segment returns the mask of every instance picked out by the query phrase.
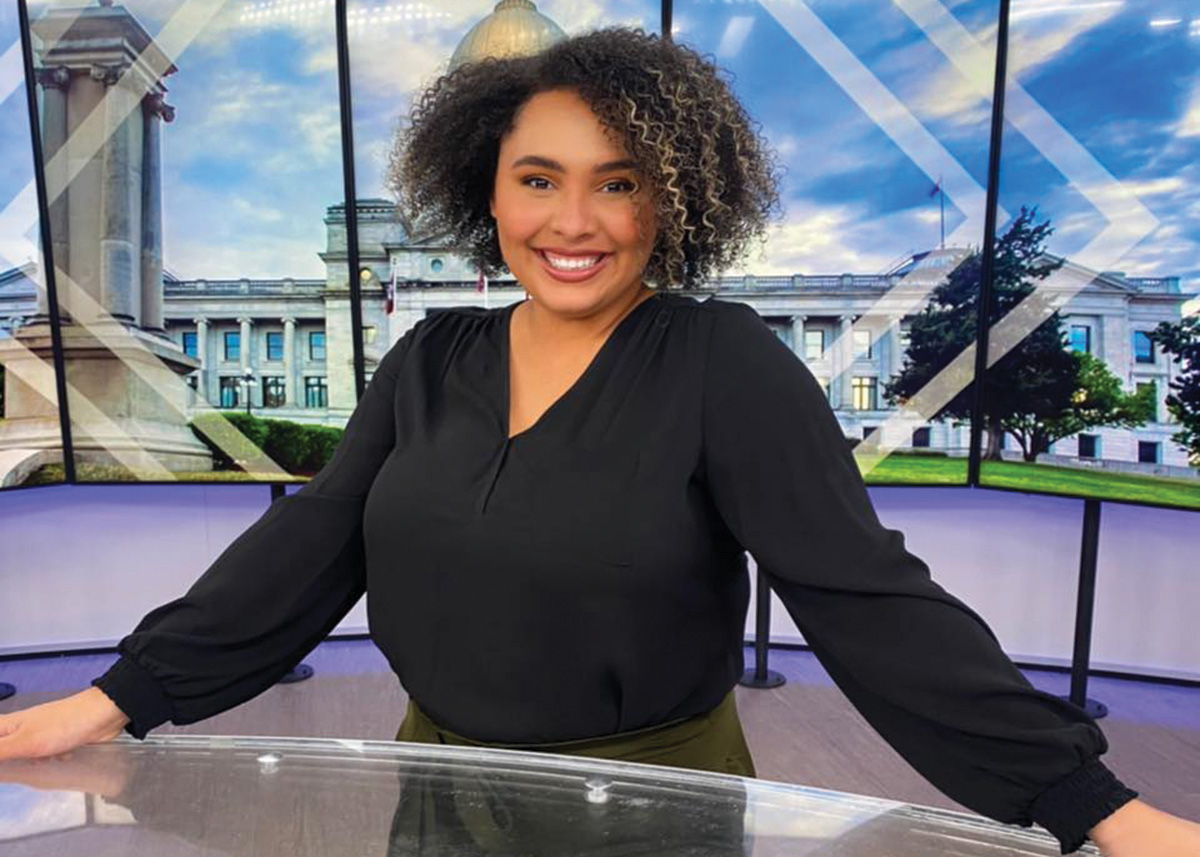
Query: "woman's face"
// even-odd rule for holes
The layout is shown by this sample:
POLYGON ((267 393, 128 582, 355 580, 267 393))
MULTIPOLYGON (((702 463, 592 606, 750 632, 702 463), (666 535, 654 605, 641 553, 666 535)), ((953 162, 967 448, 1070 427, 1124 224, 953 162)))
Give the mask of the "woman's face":
POLYGON ((622 146, 612 138, 586 103, 574 91, 554 90, 533 95, 518 112, 511 130, 501 143, 491 205, 503 258, 517 279, 536 301, 555 313, 579 318, 627 298, 641 287, 641 278, 654 246, 656 230, 651 191, 622 146))

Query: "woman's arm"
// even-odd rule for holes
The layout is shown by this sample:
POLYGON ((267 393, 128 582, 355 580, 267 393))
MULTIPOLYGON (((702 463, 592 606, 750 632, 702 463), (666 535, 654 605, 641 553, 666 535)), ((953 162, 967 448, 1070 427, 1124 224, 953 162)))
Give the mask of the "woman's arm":
POLYGON ((274 501, 257 521, 230 544, 183 596, 152 610, 119 645, 120 659, 83 694, 0 718, 0 758, 53 753, 118 734, 122 728, 138 739, 162 722, 192 723, 236 706, 270 687, 334 628, 365 591, 362 515, 366 497, 378 470, 395 445, 395 396, 400 364, 426 322, 421 322, 386 353, 353 413, 333 457, 316 476, 295 493, 274 501))
POLYGON ((704 419, 706 476, 715 504, 733 535, 756 559, 826 670, 865 718, 917 770, 951 798, 993 819, 1025 826, 1037 821, 1059 838, 1065 853, 1076 849, 1100 822, 1136 797, 1098 759, 1109 747, 1097 724, 1075 705, 1034 688, 1004 654, 991 630, 973 610, 933 582, 925 563, 905 549, 903 535, 880 525, 845 437, 814 376, 748 306, 724 303, 717 307, 706 371, 704 419))

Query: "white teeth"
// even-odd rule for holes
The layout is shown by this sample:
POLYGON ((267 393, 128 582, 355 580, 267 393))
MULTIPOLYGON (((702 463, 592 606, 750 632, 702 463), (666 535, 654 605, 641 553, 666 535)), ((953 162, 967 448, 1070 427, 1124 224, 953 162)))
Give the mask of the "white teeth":
POLYGON ((582 257, 566 257, 556 256, 547 252, 543 251, 543 255, 551 265, 557 269, 568 270, 581 270, 594 266, 600 260, 601 256, 582 257))

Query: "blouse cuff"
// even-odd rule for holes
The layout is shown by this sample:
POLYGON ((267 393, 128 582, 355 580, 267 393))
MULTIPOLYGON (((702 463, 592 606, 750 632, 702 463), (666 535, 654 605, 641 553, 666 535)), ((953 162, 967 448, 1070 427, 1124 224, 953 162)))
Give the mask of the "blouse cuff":
POLYGON ((1032 820, 1041 825, 1059 840, 1062 854, 1069 854, 1079 849, 1087 839, 1089 831, 1101 821, 1138 795, 1136 791, 1129 789, 1098 759, 1093 759, 1043 792, 1034 802, 1031 809, 1032 820))
POLYGON ((172 719, 173 711, 170 700, 163 692, 154 678, 128 655, 123 654, 105 674, 91 682, 113 701, 130 720, 124 730, 136 739, 143 739, 148 731, 165 722, 172 719))

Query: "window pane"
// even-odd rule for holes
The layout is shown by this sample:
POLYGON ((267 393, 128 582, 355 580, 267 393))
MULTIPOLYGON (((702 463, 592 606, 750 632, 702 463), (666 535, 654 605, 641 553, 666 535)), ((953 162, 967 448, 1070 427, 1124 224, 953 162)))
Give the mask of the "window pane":
MULTIPOLYGON (((0 221, 0 486, 7 488, 64 482, 63 444, 55 362, 51 350, 50 305, 35 184, 34 161, 27 100, 29 94, 23 72, 17 2, 0 3, 0 54, 5 57, 3 94, 0 98, 0 207, 5 215, 0 221)), ((67 352, 65 363, 73 386, 88 383, 82 372, 96 356, 95 349, 75 348, 67 352)), ((51 222, 61 224, 66 213, 62 194, 48 199, 51 222)), ((54 155, 62 150, 58 138, 43 139, 42 146, 54 155)), ((74 440, 77 449, 96 444, 80 432, 74 440)), ((51 245, 55 264, 61 266, 64 247, 51 245)), ((60 295, 66 284, 60 275, 57 282, 60 295)))
POLYGON ((990 131, 991 80, 976 90, 977 70, 993 67, 998 3, 917 4, 942 16, 931 26, 905 13, 914 5, 875 0, 852 3, 721 3, 675 0, 675 39, 713 57, 730 75, 732 86, 783 165, 782 218, 769 232, 762 252, 751 252, 712 284, 716 292, 754 306, 763 315, 788 312, 805 318, 804 357, 830 374, 830 402, 846 437, 859 438, 865 425, 876 426, 881 456, 861 461, 867 481, 966 482, 971 373, 941 373, 944 368, 974 345, 980 268, 976 249, 982 244, 990 131), (914 427, 938 423, 937 443, 960 454, 939 461, 929 455, 904 461, 914 427), (873 360, 871 380, 855 380, 854 363, 859 358, 873 360), (906 327, 920 330, 908 347, 900 337, 906 327), (886 421, 873 414, 865 424, 863 412, 884 410, 886 421), (939 329, 956 333, 936 344, 939 329), (919 322, 927 306, 939 314, 919 322))
POLYGON ((65 249, 56 261, 77 288, 59 290, 77 300, 64 341, 83 341, 88 328, 122 340, 92 362, 72 414, 81 420, 92 408, 109 421, 104 436, 123 438, 106 449, 89 437, 76 445, 81 479, 107 479, 120 467, 120 478, 288 481, 308 470, 299 461, 271 459, 242 447, 226 449, 233 428, 216 408, 264 401, 259 376, 264 360, 277 360, 292 402, 299 402, 302 365, 288 366, 268 332, 310 323, 324 329, 329 313, 348 312, 346 300, 324 298, 344 290, 346 264, 335 240, 338 228, 330 210, 344 202, 334 2, 291 3, 247 11, 255 4, 182 0, 124 0, 115 4, 64 0, 29 0, 48 181, 60 183, 66 228, 52 230, 65 249), (244 367, 255 373, 250 397, 220 373, 240 373, 244 367), (71 152, 70 166, 53 158, 63 145, 71 152), (157 338, 180 347, 145 350, 157 338))
POLYGON ((1021 460, 1004 459, 985 448, 981 484, 1042 492, 1200 508, 1200 481, 1193 477, 1200 454, 1140 414, 1134 386, 1168 374, 1152 335, 1161 325, 1176 328, 1197 308, 1188 281, 1200 267, 1200 223, 1195 216, 1200 180, 1200 135, 1193 133, 1200 95, 1195 23, 1171 0, 1129 0, 1103 3, 1012 3, 1004 131, 997 212, 997 313, 989 320, 992 358, 985 409, 988 420, 1001 422, 1022 452, 1021 460), (1068 472, 1090 451, 1095 453, 1083 471, 1068 472), (1160 476, 1154 463, 1185 469, 1160 476), (1053 450, 1038 458, 1043 443, 1053 450))
POLYGON ((810 360, 816 360, 823 359, 825 355, 825 331, 821 330, 806 330, 805 335, 805 359, 810 360))
POLYGON ((322 331, 314 331, 309 333, 309 358, 312 360, 326 360, 326 350, 325 333, 322 331))
MULTIPOLYGON (((496 307, 524 298, 524 291, 507 271, 483 285, 474 266, 456 252, 447 239, 418 230, 414 235, 398 214, 386 173, 387 154, 393 147, 398 116, 407 116, 415 94, 449 67, 469 31, 495 12, 496 0, 448 0, 434 4, 391 4, 378 0, 346 0, 352 105, 359 247, 378 249, 363 256, 361 273, 365 374, 371 374, 391 346, 418 321, 442 307, 465 306, 496 307)), ((659 0, 599 0, 589 3, 537 0, 535 11, 547 22, 538 39, 616 23, 638 26, 649 33, 659 31, 662 11, 659 0)), ((345 248, 344 209, 339 213, 342 234, 331 235, 330 252, 345 248)), ((343 360, 335 353, 328 363, 332 386, 343 360)), ((477 39, 475 45, 498 45, 503 39, 477 39)), ((520 38, 532 37, 528 31, 520 30, 520 38)))
POLYGON ((1141 363, 1155 363, 1155 358, 1154 345, 1151 336, 1146 331, 1134 331, 1134 346, 1136 362, 1141 363))
POLYGON ((283 359, 284 355, 284 333, 273 331, 266 334, 267 360, 274 361, 279 361, 283 359))

